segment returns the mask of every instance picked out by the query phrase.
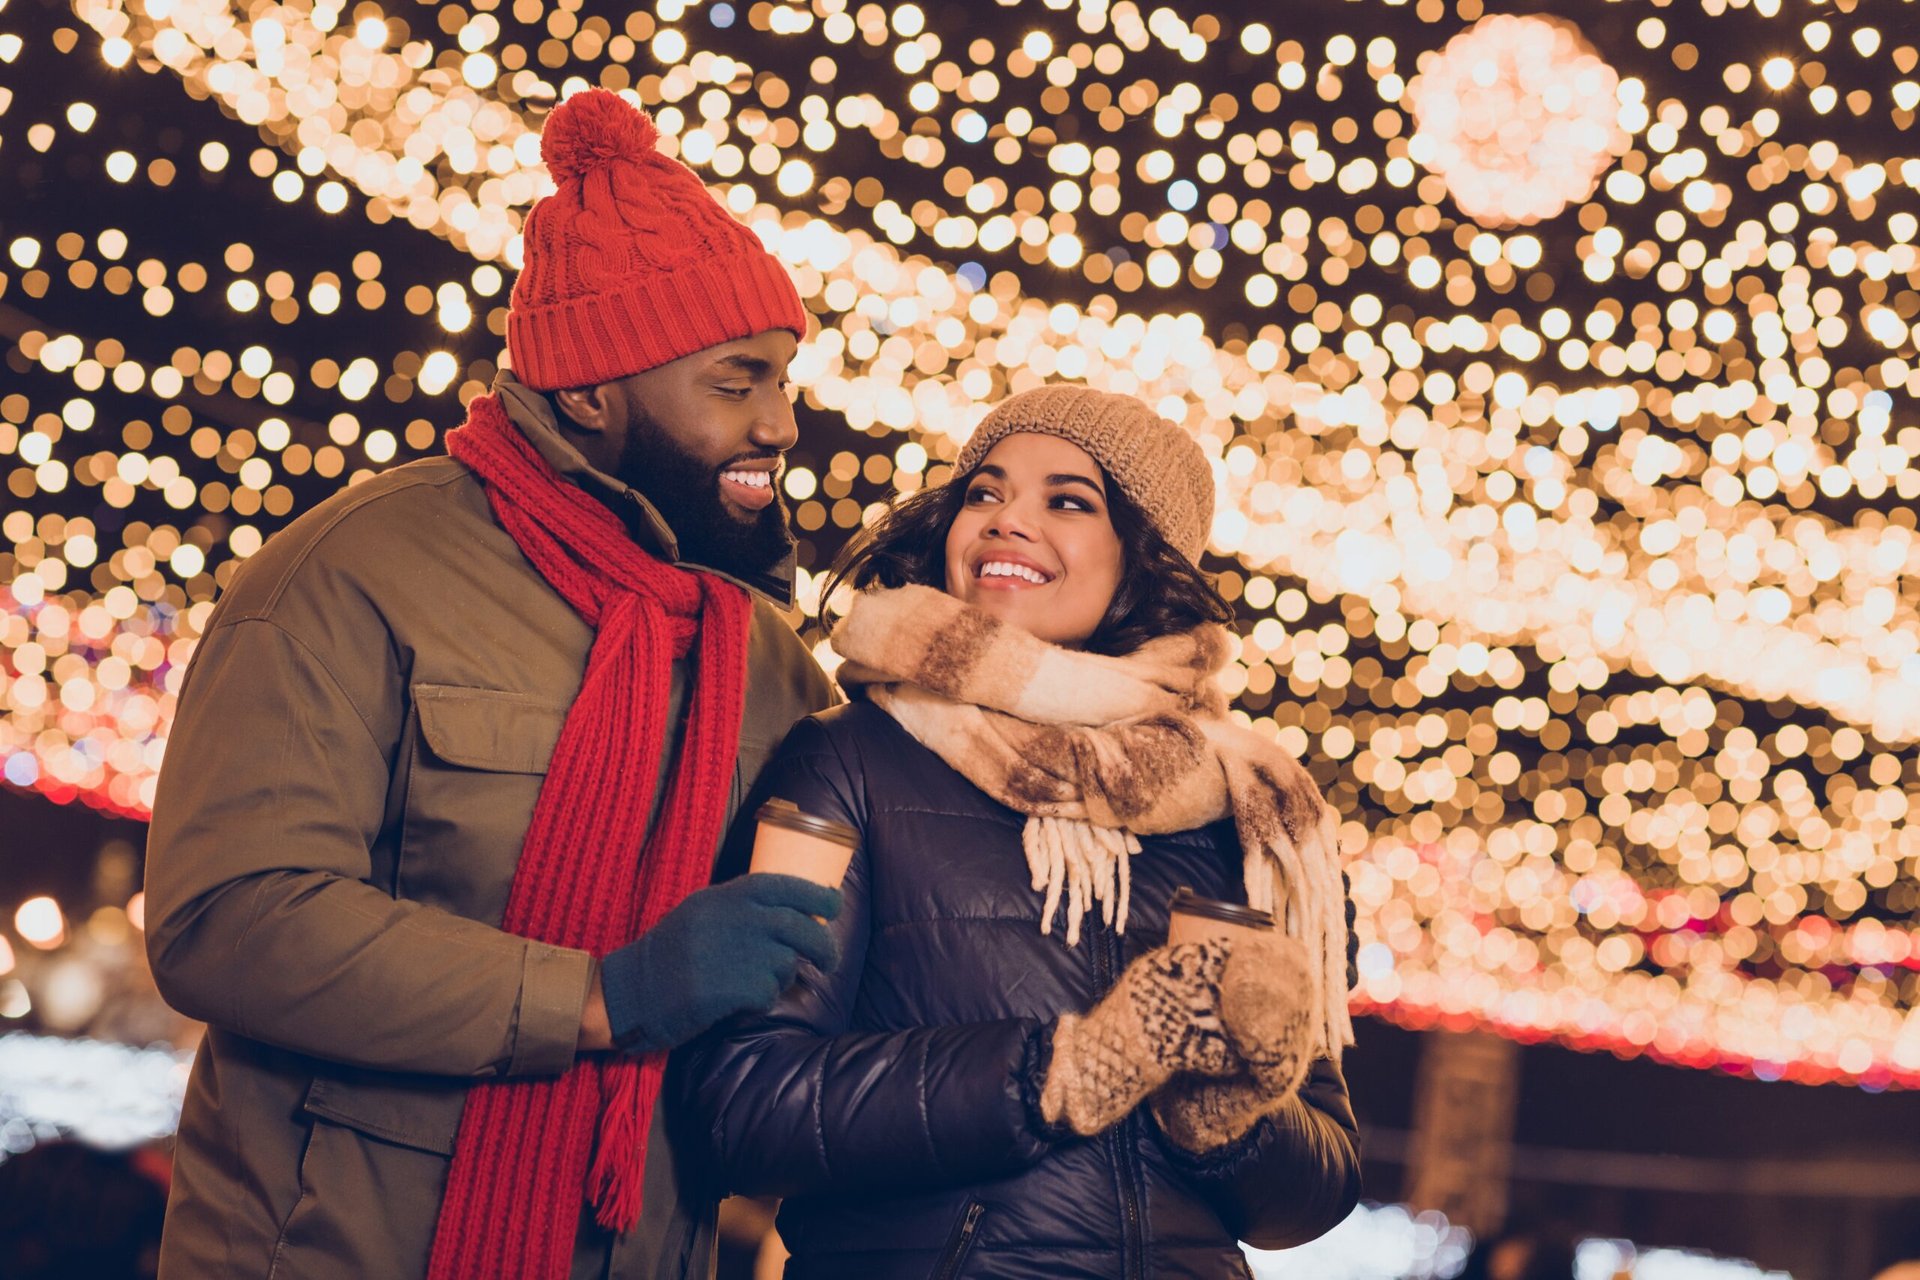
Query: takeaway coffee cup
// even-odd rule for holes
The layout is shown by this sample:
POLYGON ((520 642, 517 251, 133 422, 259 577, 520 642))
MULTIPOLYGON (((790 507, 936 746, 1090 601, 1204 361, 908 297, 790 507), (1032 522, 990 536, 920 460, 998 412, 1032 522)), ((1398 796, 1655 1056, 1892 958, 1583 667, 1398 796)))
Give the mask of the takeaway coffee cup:
POLYGON ((768 800, 757 812, 758 827, 749 865, 750 872, 782 874, 799 877, 829 888, 839 889, 859 842, 859 832, 845 824, 805 813, 790 801, 776 798, 768 800))
POLYGON ((1199 896, 1183 885, 1176 892, 1170 902, 1169 944, 1204 941, 1213 938, 1223 938, 1233 942, 1271 938, 1275 923, 1271 914, 1247 906, 1199 896))

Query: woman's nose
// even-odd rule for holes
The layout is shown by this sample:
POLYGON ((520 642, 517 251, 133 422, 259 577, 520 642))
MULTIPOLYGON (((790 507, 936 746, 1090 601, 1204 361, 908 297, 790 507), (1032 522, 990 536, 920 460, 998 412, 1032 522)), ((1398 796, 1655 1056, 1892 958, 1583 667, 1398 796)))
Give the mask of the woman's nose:
POLYGON ((1035 541, 1036 533, 1033 523, 1017 504, 1009 503, 998 508, 984 530, 987 536, 1011 537, 1027 541, 1035 541))

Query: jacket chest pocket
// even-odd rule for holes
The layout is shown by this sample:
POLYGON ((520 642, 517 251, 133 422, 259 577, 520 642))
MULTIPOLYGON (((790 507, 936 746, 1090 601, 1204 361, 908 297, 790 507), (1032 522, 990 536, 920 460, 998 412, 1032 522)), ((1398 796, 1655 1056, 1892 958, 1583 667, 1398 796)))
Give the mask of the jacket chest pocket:
POLYGON ((569 707, 517 692, 422 683, 412 687, 416 740, 412 745, 397 882, 398 895, 491 923, 502 918, 518 857, 569 707))

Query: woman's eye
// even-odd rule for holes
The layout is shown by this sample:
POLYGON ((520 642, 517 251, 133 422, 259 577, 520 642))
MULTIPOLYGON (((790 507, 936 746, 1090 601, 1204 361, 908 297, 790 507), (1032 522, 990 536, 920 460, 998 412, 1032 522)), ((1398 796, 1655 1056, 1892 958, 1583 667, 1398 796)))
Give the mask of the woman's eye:
POLYGON ((1070 495, 1061 495, 1054 499, 1055 505, 1063 505, 1069 510, 1092 513, 1096 508, 1086 499, 1070 495))
POLYGON ((968 491, 965 500, 968 505, 977 505, 990 500, 996 500, 997 496, 991 489, 984 487, 977 487, 968 491))

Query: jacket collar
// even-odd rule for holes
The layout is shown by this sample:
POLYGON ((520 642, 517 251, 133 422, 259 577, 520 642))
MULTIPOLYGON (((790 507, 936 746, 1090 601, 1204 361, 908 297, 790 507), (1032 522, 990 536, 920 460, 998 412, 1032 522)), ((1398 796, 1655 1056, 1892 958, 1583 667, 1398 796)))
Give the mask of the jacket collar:
POLYGON ((681 558, 678 539, 657 508, 634 488, 592 466, 561 430, 548 397, 520 383, 510 371, 501 370, 492 387, 508 417, 548 463, 565 478, 594 496, 620 516, 637 544, 669 563, 710 573, 764 597, 784 611, 794 606, 797 559, 793 550, 769 570, 745 577, 681 558))

